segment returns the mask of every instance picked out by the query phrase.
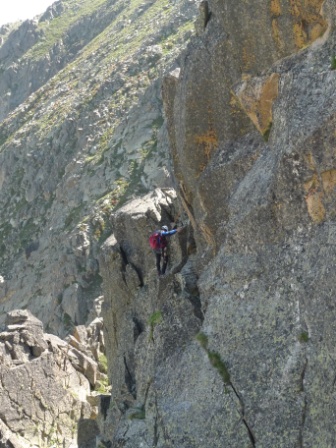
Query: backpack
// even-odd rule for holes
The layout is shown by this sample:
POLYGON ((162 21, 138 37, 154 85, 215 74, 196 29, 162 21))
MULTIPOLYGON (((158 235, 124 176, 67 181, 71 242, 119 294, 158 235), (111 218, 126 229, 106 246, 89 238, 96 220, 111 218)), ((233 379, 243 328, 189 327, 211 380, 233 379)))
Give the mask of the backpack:
POLYGON ((158 250, 166 247, 167 245, 167 240, 164 236, 163 237, 159 231, 155 231, 149 238, 149 243, 152 249, 158 250))

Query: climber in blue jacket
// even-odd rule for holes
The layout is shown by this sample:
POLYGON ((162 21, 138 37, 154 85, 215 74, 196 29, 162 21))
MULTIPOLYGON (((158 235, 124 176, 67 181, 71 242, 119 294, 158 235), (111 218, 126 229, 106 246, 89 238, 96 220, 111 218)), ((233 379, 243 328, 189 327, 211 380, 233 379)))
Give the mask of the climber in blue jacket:
POLYGON ((173 229, 169 231, 168 226, 163 225, 160 230, 155 231, 150 237, 149 240, 151 246, 156 256, 156 265, 157 271, 159 276, 163 276, 165 274, 168 262, 168 241, 167 237, 169 237, 182 230, 183 227, 173 229), (161 270, 161 258, 163 258, 163 264, 161 270))

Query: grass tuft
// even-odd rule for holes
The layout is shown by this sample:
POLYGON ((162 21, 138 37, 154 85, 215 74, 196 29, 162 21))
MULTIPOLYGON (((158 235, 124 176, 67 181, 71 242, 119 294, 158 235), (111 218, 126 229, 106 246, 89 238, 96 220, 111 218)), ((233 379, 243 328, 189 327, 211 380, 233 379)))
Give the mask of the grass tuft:
POLYGON ((149 336, 150 340, 154 341, 153 334, 155 326, 161 323, 163 319, 161 311, 155 311, 149 318, 148 323, 150 326, 150 332, 149 336))
POLYGON ((199 343, 203 349, 207 350, 208 346, 208 337, 203 333, 201 332, 196 335, 196 339, 199 343))
POLYGON ((221 376, 225 384, 230 384, 231 382, 230 378, 230 374, 225 364, 222 360, 220 356, 217 352, 214 352, 208 351, 208 355, 210 362, 214 368, 216 368, 219 373, 221 376))
POLYGON ((225 385, 231 384, 230 374, 225 364, 221 358, 219 352, 210 351, 208 348, 208 336, 201 332, 196 335, 196 339, 204 350, 206 351, 209 360, 211 364, 218 372, 222 378, 225 385))
POLYGON ((100 371, 106 374, 107 374, 107 358, 105 354, 101 354, 99 357, 99 367, 100 371))
POLYGON ((335 70, 336 68, 336 57, 335 55, 331 57, 331 61, 330 66, 331 70, 335 70))

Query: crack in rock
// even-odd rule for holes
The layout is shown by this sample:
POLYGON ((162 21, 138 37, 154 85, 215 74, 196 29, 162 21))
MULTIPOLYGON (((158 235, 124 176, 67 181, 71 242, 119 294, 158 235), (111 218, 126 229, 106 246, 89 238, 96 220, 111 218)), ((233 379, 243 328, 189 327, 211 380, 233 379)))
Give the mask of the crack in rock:
POLYGON ((240 405, 240 412, 242 419, 242 421, 246 428, 248 433, 249 438, 253 447, 257 446, 256 445, 256 440, 251 428, 250 427, 246 419, 245 412, 245 405, 242 398, 232 383, 231 381, 230 383, 231 387, 236 396, 239 401, 240 405))

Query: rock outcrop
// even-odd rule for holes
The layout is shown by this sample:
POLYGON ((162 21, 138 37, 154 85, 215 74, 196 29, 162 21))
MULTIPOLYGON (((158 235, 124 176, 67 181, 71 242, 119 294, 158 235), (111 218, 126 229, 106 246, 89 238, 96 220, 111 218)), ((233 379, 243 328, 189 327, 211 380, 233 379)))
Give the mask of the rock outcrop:
POLYGON ((98 320, 88 328, 79 327, 67 343, 56 336, 44 333, 42 323, 26 310, 16 310, 8 313, 5 332, 0 333, 0 359, 1 363, 0 374, 0 434, 1 446, 16 448, 34 447, 38 448, 62 446, 66 447, 85 446, 91 447, 95 445, 99 431, 95 420, 98 413, 99 398, 93 389, 100 389, 102 384, 106 384, 106 376, 99 366, 99 359, 103 358, 104 343, 102 337, 102 322, 98 320), (95 346, 90 351, 90 338, 95 333, 94 341, 100 342, 99 347, 95 346), (82 435, 86 427, 90 427, 85 439, 82 435), (82 431, 79 437, 79 425, 82 431), (78 443, 81 436, 82 443, 78 443))
MULTIPOLYGON (((192 255, 188 255, 188 249, 192 248, 193 240, 186 227, 183 232, 171 237, 169 272, 165 277, 158 278, 155 263, 155 257, 148 244, 148 235, 160 225, 169 223, 180 214, 173 191, 160 192, 156 191, 153 195, 131 202, 117 212, 113 217, 114 233, 104 244, 100 262, 107 298, 103 310, 104 317, 109 376, 112 380, 111 404, 100 424, 103 440, 112 442, 112 446, 155 446, 165 424, 172 424, 172 431, 176 430, 174 421, 166 421, 164 416, 158 416, 160 406, 174 407, 171 395, 165 395, 167 380, 175 364, 174 359, 193 338, 200 328, 202 317, 197 292, 188 288, 186 280, 192 278, 192 255), (159 383, 166 384, 162 390, 159 383), (167 367, 168 359, 171 364, 167 367), (158 368, 162 369, 158 375, 158 368)), ((166 417, 174 420, 179 418, 172 407, 166 417)), ((180 446, 177 435, 176 446, 180 446)))

